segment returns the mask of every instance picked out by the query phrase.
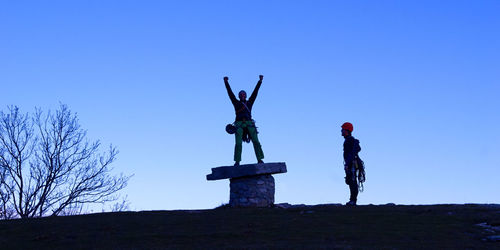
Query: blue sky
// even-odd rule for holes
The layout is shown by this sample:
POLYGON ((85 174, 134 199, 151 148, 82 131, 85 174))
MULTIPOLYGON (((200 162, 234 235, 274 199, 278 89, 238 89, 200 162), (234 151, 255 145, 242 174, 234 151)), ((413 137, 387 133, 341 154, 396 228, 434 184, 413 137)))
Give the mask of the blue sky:
MULTIPOLYGON (((500 119, 499 115, 500 69, 500 1, 490 1, 311 1, 0 1, 0 106, 3 111, 9 105, 17 105, 25 112, 32 112, 34 108, 55 109, 61 103, 67 104, 79 117, 90 138, 117 146, 120 152, 114 166, 117 173, 135 174, 122 194, 128 195, 133 210, 212 208, 229 200, 229 181, 206 182, 205 177, 213 166, 231 165, 235 138, 225 133, 224 126, 234 120, 234 111, 224 88, 222 77, 228 75, 234 91, 244 89, 251 93, 260 73, 264 75, 264 81, 253 110, 267 162, 286 162, 289 173, 276 175, 276 202, 315 204, 347 202, 348 188, 343 181, 341 124, 347 120, 354 124, 354 136, 361 140, 361 155, 367 165, 367 181, 359 199, 360 204, 500 203, 500 158, 500 119)), ((256 162, 251 143, 243 146, 243 163, 256 162)))

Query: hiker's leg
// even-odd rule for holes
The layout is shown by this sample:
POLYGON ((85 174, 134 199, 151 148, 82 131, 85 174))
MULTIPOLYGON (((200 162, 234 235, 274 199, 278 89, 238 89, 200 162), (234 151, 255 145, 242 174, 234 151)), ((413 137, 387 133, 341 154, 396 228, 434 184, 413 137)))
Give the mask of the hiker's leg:
POLYGON ((356 182, 349 184, 350 192, 350 201, 354 201, 355 202, 357 201, 358 191, 358 186, 356 182))
POLYGON ((354 171, 353 167, 349 167, 345 168, 346 175, 345 180, 346 178, 346 183, 349 187, 350 191, 350 201, 352 201, 356 202, 357 200, 358 192, 358 188, 356 179, 356 175, 354 171))
POLYGON ((236 162, 240 162, 241 160, 242 148, 242 144, 243 128, 241 128, 240 124, 236 124, 238 128, 237 129, 235 135, 235 142, 234 157, 234 161, 236 162))
POLYGON ((257 131, 255 127, 255 126, 252 125, 248 127, 249 134, 252 141, 255 153, 257 160, 261 160, 264 159, 264 154, 260 143, 258 138, 257 131))

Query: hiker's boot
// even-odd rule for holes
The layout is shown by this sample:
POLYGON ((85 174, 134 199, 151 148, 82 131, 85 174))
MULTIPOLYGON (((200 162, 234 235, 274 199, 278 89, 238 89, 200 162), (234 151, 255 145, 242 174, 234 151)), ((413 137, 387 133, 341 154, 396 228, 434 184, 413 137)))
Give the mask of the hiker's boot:
POLYGON ((356 201, 352 201, 352 200, 348 202, 347 201, 346 206, 356 206, 356 201))
POLYGON ((235 167, 240 166, 240 162, 238 161, 236 161, 234 165, 235 167))
POLYGON ((258 160, 258 164, 263 164, 264 162, 262 160, 258 160))

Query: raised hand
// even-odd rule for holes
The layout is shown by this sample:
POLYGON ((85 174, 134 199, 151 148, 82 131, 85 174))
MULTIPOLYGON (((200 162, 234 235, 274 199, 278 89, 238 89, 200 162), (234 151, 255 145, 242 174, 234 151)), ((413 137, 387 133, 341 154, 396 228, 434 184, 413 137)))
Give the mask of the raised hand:
POLYGON ((223 78, 225 82, 228 81, 228 77, 226 76, 223 78))
POLYGON ((262 81, 263 79, 263 75, 259 75, 259 81, 262 81))

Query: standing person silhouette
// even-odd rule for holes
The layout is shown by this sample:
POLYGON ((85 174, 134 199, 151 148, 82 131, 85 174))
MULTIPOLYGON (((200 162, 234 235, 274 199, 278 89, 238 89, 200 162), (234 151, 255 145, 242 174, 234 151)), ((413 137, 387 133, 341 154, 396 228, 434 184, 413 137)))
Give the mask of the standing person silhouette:
POLYGON ((365 180, 365 174, 364 165, 363 161, 359 158, 358 154, 361 150, 359 140, 355 139, 352 135, 353 130, 353 126, 350 122, 345 122, 341 127, 341 131, 342 135, 345 139, 343 146, 344 169, 346 174, 345 181, 349 187, 350 191, 350 200, 345 204, 348 205, 355 206, 357 202, 357 198, 359 191, 360 186, 362 187, 365 180))
MULTIPOLYGON (((236 118, 234 124, 236 128, 235 137, 234 159, 235 163, 234 166, 239 166, 241 160, 242 146, 242 142, 244 138, 249 138, 252 141, 255 153, 258 163, 263 163, 264 154, 260 143, 257 136, 258 132, 253 119, 252 120, 251 112, 252 108, 263 80, 263 75, 259 75, 259 80, 249 99, 246 100, 247 96, 245 91, 242 89, 239 93, 239 100, 237 100, 229 84, 227 75, 224 79, 225 86, 230 99, 235 109, 236 118)), ((248 139, 245 141, 249 142, 248 139)))

